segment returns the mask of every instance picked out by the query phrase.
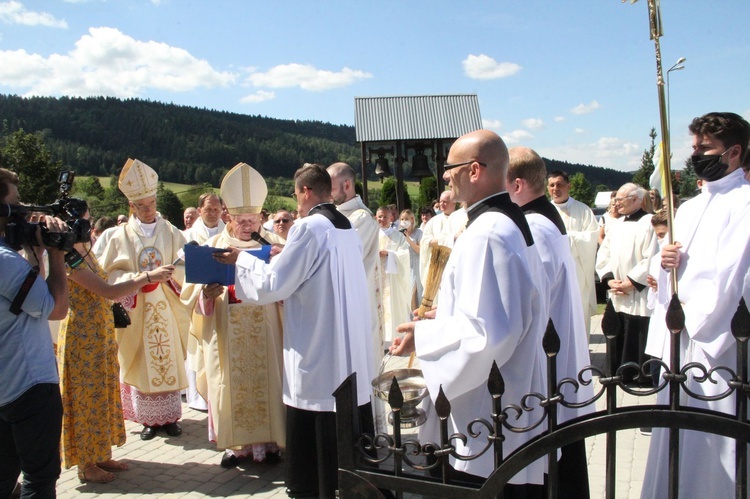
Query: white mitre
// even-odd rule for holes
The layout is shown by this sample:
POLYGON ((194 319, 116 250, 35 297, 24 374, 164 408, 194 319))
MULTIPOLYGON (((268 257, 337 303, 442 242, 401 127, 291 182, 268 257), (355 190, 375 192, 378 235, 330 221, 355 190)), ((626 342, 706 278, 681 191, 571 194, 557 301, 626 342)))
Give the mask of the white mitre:
POLYGON ((247 214, 256 214, 260 212, 267 195, 267 187, 262 175, 249 165, 244 163, 239 163, 226 174, 222 181, 220 190, 222 198, 230 215, 247 214))
POLYGON ((156 195, 158 186, 158 174, 150 167, 144 163, 136 159, 128 159, 120 174, 118 182, 118 187, 130 201, 133 201, 156 195))

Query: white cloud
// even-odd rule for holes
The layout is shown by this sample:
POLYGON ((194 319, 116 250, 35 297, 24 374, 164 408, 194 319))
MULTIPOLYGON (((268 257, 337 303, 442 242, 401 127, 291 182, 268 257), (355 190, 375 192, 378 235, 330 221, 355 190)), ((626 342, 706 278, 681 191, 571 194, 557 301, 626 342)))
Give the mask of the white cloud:
POLYGON ((518 129, 508 133, 509 134, 503 134, 502 138, 507 145, 512 145, 517 144, 522 141, 527 141, 533 139, 534 137, 531 133, 525 130, 518 129))
POLYGON ((524 126, 529 129, 539 129, 544 127, 544 123, 542 119, 534 118, 530 118, 522 121, 523 126, 524 126))
POLYGON ((589 104, 584 104, 582 103, 575 107, 569 110, 572 114, 577 115, 589 114, 598 109, 602 107, 596 100, 592 100, 589 104))
POLYGON ((554 118, 555 123, 556 122, 561 122, 565 121, 566 118, 563 116, 558 116, 554 118))
POLYGON ((580 128, 575 128, 574 131, 575 134, 584 134, 586 133, 584 129, 580 128))
POLYGON ((499 63, 492 58, 481 53, 479 56, 469 55, 462 63, 465 75, 470 78, 475 79, 485 80, 503 78, 515 75, 523 68, 519 65, 514 63, 504 62, 499 63))
POLYGON ((317 69, 313 66, 293 63, 289 64, 276 66, 264 73, 253 73, 247 79, 256 87, 281 88, 296 87, 310 91, 323 91, 348 86, 358 80, 372 78, 373 74, 344 67, 340 72, 335 72, 317 69))
POLYGON ((41 26, 66 29, 68 26, 66 20, 59 20, 49 13, 32 11, 27 10, 25 6, 18 1, 13 0, 0 3, 0 21, 9 24, 15 24, 29 26, 41 26))
POLYGON ((240 99, 240 103, 259 103, 264 101, 271 100, 275 98, 275 94, 276 93, 262 90, 260 90, 252 94, 248 95, 240 99))
POLYGON ((501 121, 499 120, 486 119, 482 119, 483 128, 487 129, 496 130, 500 130, 503 126, 501 121))
MULTIPOLYGON (((671 170, 681 170, 685 168, 685 160, 689 158, 693 154, 692 143, 692 139, 689 135, 684 137, 673 139, 671 141, 671 170)), ((750 116, 749 112, 747 116, 750 116)))
POLYGON ((202 87, 208 88, 227 85, 235 81, 237 75, 214 70, 207 61, 196 58, 183 49, 152 41, 137 41, 114 28, 89 28, 89 33, 78 40, 74 49, 67 54, 52 54, 47 58, 21 50, 13 51, 0 51, 0 82, 7 86, 26 89, 26 95, 113 96, 122 98, 137 97, 150 88, 173 91, 187 91, 202 87))

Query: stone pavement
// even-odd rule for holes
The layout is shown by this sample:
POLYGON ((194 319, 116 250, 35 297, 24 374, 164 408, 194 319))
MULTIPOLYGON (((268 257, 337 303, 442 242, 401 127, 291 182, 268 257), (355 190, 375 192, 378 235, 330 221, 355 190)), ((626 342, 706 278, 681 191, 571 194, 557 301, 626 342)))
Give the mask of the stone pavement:
MULTIPOLYGON (((237 468, 225 469, 218 466, 222 456, 207 439, 207 415, 183 405, 182 436, 175 438, 160 433, 153 440, 145 442, 139 439, 140 426, 126 421, 127 443, 113 451, 114 458, 129 463, 130 470, 117 473, 117 479, 109 484, 79 483, 75 468, 64 470, 58 482, 57 491, 59 498, 135 498, 139 497, 184 498, 225 497, 286 498, 284 483, 284 464, 271 465, 244 462, 237 468)), ((617 433, 617 498, 638 498, 644 474, 649 438, 640 434, 636 429, 617 433)), ((604 498, 605 468, 605 435, 601 435, 587 439, 591 498, 604 498)), ((591 351, 593 364, 602 366, 604 358, 604 339, 599 326, 601 315, 592 319, 591 351)), ((653 403, 653 397, 634 397, 623 393, 618 401, 619 405, 653 403)))

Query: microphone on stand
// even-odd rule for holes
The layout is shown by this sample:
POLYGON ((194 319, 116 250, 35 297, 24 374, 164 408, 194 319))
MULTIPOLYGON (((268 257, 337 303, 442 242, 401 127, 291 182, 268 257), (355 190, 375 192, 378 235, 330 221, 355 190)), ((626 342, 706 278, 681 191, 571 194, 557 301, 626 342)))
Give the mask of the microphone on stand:
POLYGON ((272 243, 268 241, 264 238, 257 232, 252 232, 250 236, 252 240, 260 243, 260 244, 268 246, 272 245, 272 243))

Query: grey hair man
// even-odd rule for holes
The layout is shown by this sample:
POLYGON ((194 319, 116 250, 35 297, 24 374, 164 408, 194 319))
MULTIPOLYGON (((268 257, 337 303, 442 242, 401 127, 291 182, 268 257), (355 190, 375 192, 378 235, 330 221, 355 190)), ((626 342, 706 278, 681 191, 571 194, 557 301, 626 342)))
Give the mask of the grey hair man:
MULTIPOLYGON (((625 362, 644 363, 648 358, 645 353, 649 320, 651 312, 647 304, 649 260, 658 250, 657 239, 651 223, 651 215, 643 210, 642 205, 646 190, 632 183, 626 183, 616 192, 615 205, 621 216, 621 221, 613 226, 604 240, 597 254, 596 269, 602 283, 608 289, 609 297, 622 327, 622 334, 618 336, 615 355, 615 365, 610 366, 613 373, 625 362)), ((637 383, 648 386, 653 382, 651 378, 639 371, 637 383)))

